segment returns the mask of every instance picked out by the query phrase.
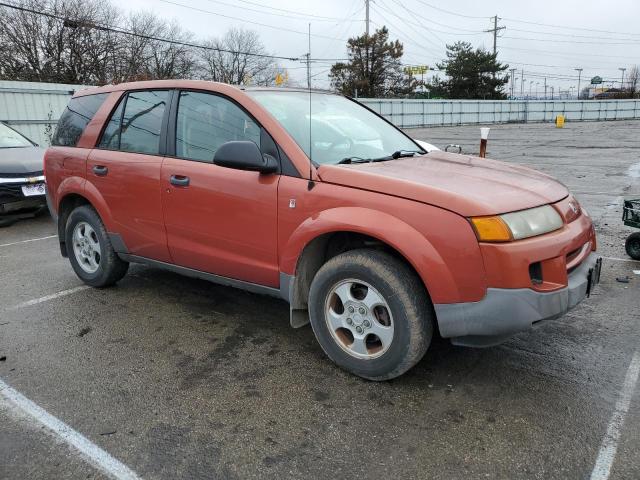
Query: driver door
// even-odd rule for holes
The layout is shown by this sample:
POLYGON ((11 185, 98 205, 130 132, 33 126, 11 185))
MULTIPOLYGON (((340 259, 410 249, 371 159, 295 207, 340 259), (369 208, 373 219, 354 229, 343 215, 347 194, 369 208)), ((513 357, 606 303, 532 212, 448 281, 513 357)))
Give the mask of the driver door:
POLYGON ((164 158, 161 174, 162 201, 169 251, 174 264, 231 278, 273 287, 279 287, 279 271, 277 258, 277 191, 280 175, 237 170, 213 165, 214 152, 226 141, 249 140, 260 146, 266 132, 239 106, 227 98, 212 93, 181 91, 178 96, 177 113, 175 119, 175 156, 164 158))

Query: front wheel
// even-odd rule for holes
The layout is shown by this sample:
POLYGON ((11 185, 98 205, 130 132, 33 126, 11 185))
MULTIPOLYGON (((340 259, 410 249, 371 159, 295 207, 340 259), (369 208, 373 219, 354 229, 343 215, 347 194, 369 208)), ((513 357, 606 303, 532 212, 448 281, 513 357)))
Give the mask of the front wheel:
POLYGON ((112 246, 105 228, 97 212, 91 206, 83 205, 73 210, 67 220, 65 232, 65 239, 70 262, 77 276, 85 283, 94 287, 105 287, 114 284, 126 274, 129 264, 118 257, 112 246))
POLYGON ((627 239, 625 244, 625 248, 627 253, 632 259, 636 260, 640 260, 640 232, 637 232, 630 235, 627 239))
POLYGON ((421 280, 409 266, 385 252, 364 249, 345 252, 333 258, 320 268, 312 283, 309 296, 309 309, 311 325, 318 341, 329 358, 342 368, 359 376, 373 380, 387 380, 398 376, 410 369, 423 357, 431 341, 434 321, 433 309, 421 280))

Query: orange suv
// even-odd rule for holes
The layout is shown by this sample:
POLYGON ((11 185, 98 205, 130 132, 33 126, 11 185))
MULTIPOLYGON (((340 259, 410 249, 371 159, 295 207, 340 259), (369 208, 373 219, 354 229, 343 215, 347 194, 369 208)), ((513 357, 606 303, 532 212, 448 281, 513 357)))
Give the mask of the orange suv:
POLYGON ((415 365, 426 352, 435 330, 458 345, 492 346, 544 319, 559 317, 580 302, 598 281, 600 268, 592 219, 560 182, 530 169, 476 157, 435 151, 428 153, 398 128, 354 100, 325 92, 288 89, 246 89, 203 81, 150 81, 89 89, 76 93, 62 116, 44 163, 49 202, 57 221, 61 252, 68 257, 77 275, 90 286, 105 287, 124 277, 131 262, 157 266, 187 275, 282 298, 290 303, 290 322, 296 328, 310 322, 319 343, 334 363, 362 377, 379 381, 396 377, 415 365))

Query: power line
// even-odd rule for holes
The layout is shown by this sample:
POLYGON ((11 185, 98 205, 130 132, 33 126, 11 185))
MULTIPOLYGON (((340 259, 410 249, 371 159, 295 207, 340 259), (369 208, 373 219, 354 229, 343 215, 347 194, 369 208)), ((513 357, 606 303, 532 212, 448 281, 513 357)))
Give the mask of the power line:
POLYGON ((614 42, 592 41, 587 41, 565 40, 560 39, 540 38, 519 37, 509 36, 504 36, 504 38, 519 40, 535 41, 540 42, 564 43, 575 44, 584 44, 607 45, 636 45, 640 44, 640 39, 632 41, 622 42, 614 42))
POLYGON ((566 37, 579 38, 599 39, 604 40, 625 40, 638 41, 638 39, 628 38, 617 38, 609 36, 578 35, 578 34, 567 33, 553 32, 542 32, 538 30, 533 30, 521 29, 509 27, 509 31, 513 31, 525 33, 532 33, 542 35, 549 35, 566 37))
MULTIPOLYGON (((161 2, 200 12, 209 14, 234 20, 242 21, 242 22, 274 29, 280 31, 285 31, 302 35, 308 36, 307 32, 285 28, 286 27, 272 25, 248 20, 244 18, 235 17, 230 15, 224 14, 179 3, 169 0, 158 0, 161 2)), ((346 39, 340 39, 318 34, 312 34, 312 36, 321 38, 346 41, 346 39)))
MULTIPOLYGON (((158 41, 171 44, 207 50, 250 56, 276 59, 294 61, 299 61, 300 57, 292 57, 237 51, 199 44, 175 40, 132 32, 121 28, 108 25, 79 20, 76 23, 80 26, 86 26, 90 28, 117 33, 150 40, 158 41)), ((49 13, 15 5, 0 2, 0 7, 4 7, 20 11, 68 22, 72 21, 72 19, 49 13)))
MULTIPOLYGON (((408 38, 409 38, 412 44, 427 51, 429 50, 423 46, 423 42, 417 41, 410 36, 406 33, 405 29, 399 29, 394 25, 392 24, 388 18, 385 18, 385 23, 388 23, 396 32, 399 37, 399 31, 408 38)), ((378 0, 378 5, 384 10, 391 15, 399 19, 400 21, 405 22, 405 20, 390 9, 383 2, 383 0, 378 0)), ((424 39, 425 40, 435 47, 440 50, 442 49, 445 42, 442 41, 443 45, 439 45, 429 38, 425 36, 424 39)))
MULTIPOLYGON (((616 56, 608 54, 596 54, 594 53, 582 54, 575 52, 560 52, 548 50, 542 50, 521 48, 504 46, 500 48, 505 49, 537 53, 540 53, 545 55, 561 57, 573 59, 577 56, 588 57, 595 57, 616 58, 625 59, 632 62, 636 60, 636 58, 628 56, 616 56)), ((613 63, 611 62, 601 62, 604 63, 613 63)))
MULTIPOLYGON (((309 18, 313 18, 317 21, 326 22, 336 22, 334 21, 353 23, 357 22, 357 20, 340 19, 337 17, 324 17, 312 15, 309 15, 291 12, 291 14, 271 12, 266 11, 221 1, 222 0, 206 0, 209 2, 231 7, 255 12, 268 15, 290 18, 302 21, 308 21, 309 18)), ((274 8, 272 7, 262 6, 265 8, 274 8)))
MULTIPOLYGON (((428 29, 442 33, 456 35, 479 35, 485 33, 481 30, 476 30, 457 27, 437 22, 430 18, 424 16, 414 10, 410 9, 398 0, 392 0, 397 4, 406 10, 410 14, 423 20, 430 23, 454 30, 455 32, 438 30, 434 29, 428 29), (459 33, 456 31, 465 32, 473 32, 471 33, 459 33)), ((424 27, 424 24, 416 24, 414 21, 413 24, 424 27)), ((404 19, 403 21, 407 23, 413 23, 408 20, 404 19)))
MULTIPOLYGON (((404 23, 409 23, 402 17, 396 13, 388 6, 384 0, 378 0, 381 4, 381 6, 384 5, 384 9, 399 20, 404 23)), ((430 29, 425 26, 421 24, 415 24, 422 28, 428 32, 432 35, 444 45, 447 44, 443 40, 430 29)), ((424 38, 437 48, 442 48, 442 45, 437 44, 429 38, 425 36, 424 38)), ((405 9, 410 15, 415 14, 409 10, 396 0, 392 0, 396 3, 401 7, 405 9)), ((412 28, 417 35, 422 36, 423 34, 419 32, 413 27, 412 28)), ((413 23, 410 24, 413 25, 413 23)))
POLYGON ((476 19, 485 19, 489 17, 483 16, 475 16, 463 14, 458 13, 443 9, 439 7, 430 4, 422 0, 416 0, 420 3, 430 8, 452 15, 465 18, 476 19))
POLYGON ((342 20, 337 17, 333 17, 323 16, 311 14, 280 8, 263 5, 263 4, 246 0, 234 0, 236 1, 247 4, 262 7, 267 9, 290 13, 306 17, 319 19, 332 20, 342 20))
POLYGON ((524 20, 515 19, 509 18, 503 18, 503 20, 513 22, 535 25, 540 26, 544 26, 554 28, 576 30, 587 31, 601 33, 607 33, 621 35, 640 36, 640 33, 632 33, 624 32, 593 29, 589 28, 581 27, 574 27, 561 25, 547 24, 539 22, 535 22, 524 20))

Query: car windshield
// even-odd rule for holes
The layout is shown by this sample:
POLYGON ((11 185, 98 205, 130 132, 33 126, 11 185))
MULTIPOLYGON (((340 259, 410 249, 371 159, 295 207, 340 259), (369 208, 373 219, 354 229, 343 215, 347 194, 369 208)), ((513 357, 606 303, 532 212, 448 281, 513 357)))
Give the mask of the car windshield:
POLYGON ((255 90, 246 92, 270 112, 288 132, 307 155, 317 164, 330 164, 386 159, 390 159, 394 153, 403 152, 409 153, 420 151, 420 147, 393 126, 359 104, 344 97, 335 94, 292 91, 255 90), (311 115, 308 114, 311 102, 311 115))
POLYGON ((32 147, 33 145, 30 141, 17 132, 10 128, 4 124, 0 123, 0 148, 11 148, 32 147))

